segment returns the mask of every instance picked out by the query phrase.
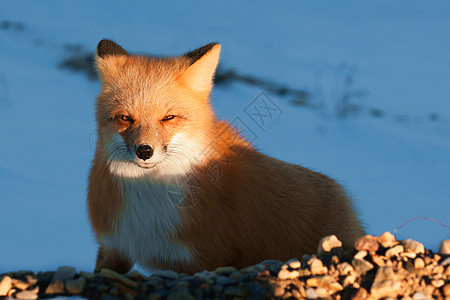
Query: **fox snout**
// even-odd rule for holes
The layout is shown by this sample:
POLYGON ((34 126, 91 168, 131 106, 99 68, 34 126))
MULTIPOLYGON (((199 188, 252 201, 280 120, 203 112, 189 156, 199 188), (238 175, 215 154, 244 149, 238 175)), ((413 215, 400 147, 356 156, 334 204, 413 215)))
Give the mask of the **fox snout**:
POLYGON ((149 145, 144 144, 136 147, 136 156, 144 161, 152 157, 154 152, 153 148, 149 145))

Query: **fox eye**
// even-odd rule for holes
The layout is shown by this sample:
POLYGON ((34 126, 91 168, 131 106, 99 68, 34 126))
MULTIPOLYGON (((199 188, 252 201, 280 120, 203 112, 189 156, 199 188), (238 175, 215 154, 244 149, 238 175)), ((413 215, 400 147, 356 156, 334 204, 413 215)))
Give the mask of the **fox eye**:
POLYGON ((126 122, 133 122, 133 119, 130 117, 126 115, 120 115, 120 120, 126 122))
POLYGON ((175 116, 173 115, 168 115, 166 116, 161 120, 162 122, 171 120, 175 118, 175 116))

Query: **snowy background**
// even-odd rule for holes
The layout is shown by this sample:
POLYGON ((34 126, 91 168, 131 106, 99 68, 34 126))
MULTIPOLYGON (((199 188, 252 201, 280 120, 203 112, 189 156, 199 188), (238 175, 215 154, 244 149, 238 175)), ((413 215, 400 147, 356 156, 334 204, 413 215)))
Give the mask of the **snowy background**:
MULTIPOLYGON (((28 1, 0 1, 0 112, 3 126, 0 143, 0 273, 20 269, 49 270, 61 265, 71 265, 80 270, 93 270, 96 252, 96 245, 88 222, 85 199, 88 173, 95 148, 94 103, 100 84, 83 75, 60 67, 61 62, 75 51, 93 52, 99 40, 110 37, 131 52, 178 55, 213 41, 222 43, 222 67, 308 92, 305 99, 294 99, 267 92, 267 96, 283 111, 260 129, 246 113, 246 109, 261 92, 262 88, 239 83, 215 87, 213 102, 219 117, 232 121, 239 118, 253 130, 257 147, 266 154, 322 172, 338 180, 354 199, 369 233, 374 235, 394 230, 409 218, 433 218, 450 225, 450 2, 392 1, 299 2, 295 1, 249 3, 242 1, 203 1, 151 3, 140 1, 28 1)), ((436 251, 441 240, 450 237, 450 230, 432 221, 416 220, 399 229, 398 238, 414 238, 436 251)))

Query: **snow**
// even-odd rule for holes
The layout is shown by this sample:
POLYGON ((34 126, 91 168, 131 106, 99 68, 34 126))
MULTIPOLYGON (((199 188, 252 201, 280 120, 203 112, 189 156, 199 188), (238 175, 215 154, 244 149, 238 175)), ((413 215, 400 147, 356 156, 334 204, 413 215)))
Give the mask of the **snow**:
MULTIPOLYGON (((255 145, 264 153, 320 171, 338 180, 352 196, 369 233, 376 234, 394 230, 410 218, 429 217, 450 226, 450 38, 450 3, 437 1, 432 5, 419 1, 383 1, 309 2, 295 1, 254 3, 238 1, 217 2, 203 1, 153 3, 141 1, 120 2, 116 1, 39 1, 0 2, 0 21, 23 22, 24 28, 0 29, 0 109, 3 125, 0 152, 0 182, 2 215, 0 221, 0 273, 17 269, 51 270, 61 265, 71 265, 80 270, 93 270, 96 252, 96 244, 88 222, 85 203, 88 172, 95 148, 94 103, 100 84, 58 67, 66 44, 79 44, 92 52, 101 38, 112 38, 131 52, 177 55, 213 41, 222 42, 222 61, 224 66, 236 68, 240 72, 312 91, 312 100, 323 105, 321 110, 313 110, 291 105, 285 98, 267 94, 282 111, 262 128, 258 127, 245 112, 245 108, 260 94, 260 89, 239 84, 214 89, 213 102, 219 116, 231 121, 238 117, 256 134, 255 145), (356 90, 364 91, 362 111, 358 116, 341 119, 334 112, 335 103, 343 93, 356 90), (384 118, 374 118, 368 113, 372 107, 386 112, 384 118), (353 86, 343 86, 345 74, 353 74, 353 86), (431 113, 439 114, 436 121, 428 120, 431 113)), ((450 238, 450 230, 432 221, 416 220, 399 229, 398 238, 415 238, 435 251, 443 238, 450 238)))

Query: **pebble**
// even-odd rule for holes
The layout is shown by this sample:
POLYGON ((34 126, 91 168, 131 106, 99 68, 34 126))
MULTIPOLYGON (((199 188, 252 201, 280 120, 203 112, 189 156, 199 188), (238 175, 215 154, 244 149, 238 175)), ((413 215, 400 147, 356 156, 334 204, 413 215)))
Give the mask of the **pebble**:
POLYGON ((331 252, 332 249, 337 248, 342 248, 342 242, 338 239, 336 235, 331 235, 329 236, 323 237, 319 243, 318 250, 318 255, 322 255, 325 253, 331 252))
POLYGON ((352 264, 354 268, 357 272, 361 274, 365 274, 366 273, 374 268, 374 265, 367 261, 363 259, 354 259, 352 262, 352 264))
POLYGON ((405 252, 412 252, 416 254, 425 253, 425 249, 423 244, 417 241, 410 239, 408 239, 403 242, 405 252))
POLYGON ((15 298, 20 299, 27 300, 31 300, 38 299, 38 295, 30 291, 22 291, 15 294, 15 298))
POLYGON ((45 291, 46 294, 61 294, 65 293, 64 284, 61 280, 57 280, 51 283, 50 284, 45 291))
POLYGON ((30 285, 30 283, 26 282, 16 279, 12 279, 12 283, 13 287, 14 287, 21 290, 26 290, 30 285))
POLYGON ((63 266, 58 268, 57 268, 52 281, 55 281, 60 280, 64 282, 75 277, 76 273, 76 269, 72 267, 68 266, 63 266))
MULTIPOLYGON (((99 299, 103 300, 122 299, 129 300, 142 299, 230 299, 296 298, 305 299, 383 299, 387 300, 396 299, 408 300, 417 299, 443 299, 450 300, 450 258, 445 254, 436 254, 424 248, 422 244, 413 240, 396 241, 390 233, 385 233, 383 237, 364 236, 368 240, 376 241, 381 249, 374 251, 375 247, 367 246, 372 242, 360 242, 358 249, 351 251, 341 249, 327 252, 323 256, 313 255, 304 255, 302 262, 295 258, 285 262, 270 260, 239 270, 232 267, 224 267, 211 271, 203 271, 192 276, 187 274, 178 274, 172 271, 161 270, 148 277, 136 271, 123 275, 104 268, 99 274, 83 272, 70 274, 52 282, 61 272, 60 268, 57 272, 21 273, 7 273, 0 276, 0 290, 4 295, 0 297, 31 299, 53 297, 47 294, 59 294, 64 297, 75 295, 88 299, 99 299)), ((61 267, 69 272, 71 267, 61 267)))
POLYGON ((362 251, 358 251, 354 256, 355 259, 362 259, 367 256, 368 252, 365 250, 360 250, 362 251))
POLYGON ((361 237, 355 242, 354 248, 359 251, 364 251, 362 250, 368 251, 373 253, 377 251, 379 247, 379 244, 377 240, 374 236, 370 235, 366 235, 361 237))
POLYGON ((400 254, 400 253, 404 252, 404 247, 402 245, 398 245, 391 248, 386 251, 385 256, 389 259, 394 256, 399 256, 400 254))
POLYGON ((152 275, 157 276, 158 276, 170 279, 174 279, 178 277, 178 274, 176 272, 169 270, 159 270, 152 273, 152 275))
POLYGON ((339 272, 340 275, 343 276, 349 274, 353 269, 352 265, 347 262, 343 262, 343 263, 338 264, 337 268, 339 272))
POLYGON ((301 268, 301 262, 297 259, 292 259, 287 262, 290 268, 294 269, 298 269, 301 268))
POLYGON ((9 291, 12 287, 12 281, 11 277, 7 276, 5 276, 1 279, 0 284, 0 296, 7 296, 9 291))
POLYGON ((86 284, 86 279, 83 277, 81 276, 76 279, 68 280, 65 285, 67 290, 70 294, 79 294, 83 291, 86 284))
MULTIPOLYGON (((123 276, 116 272, 109 269, 103 268, 102 270, 101 268, 100 274, 107 278, 108 278, 119 281, 126 285, 131 286, 129 287, 136 288, 138 285, 138 283, 130 279, 123 276)), ((176 274, 176 273, 172 271, 168 271, 168 272, 172 272, 176 274)))
POLYGON ((423 259, 419 257, 420 258, 416 258, 414 261, 414 267, 417 269, 421 269, 425 267, 425 263, 423 259))
POLYGON ((446 239, 441 242, 439 250, 439 253, 445 255, 450 255, 450 239, 446 239))
POLYGON ((310 265, 310 269, 312 274, 315 275, 321 275, 327 273, 327 267, 324 266, 321 260, 315 257, 313 257, 308 261, 308 265, 310 265))
POLYGON ((377 239, 380 244, 385 248, 389 248, 398 244, 398 242, 395 237, 395 236, 390 233, 391 232, 386 232, 377 238, 377 239))

